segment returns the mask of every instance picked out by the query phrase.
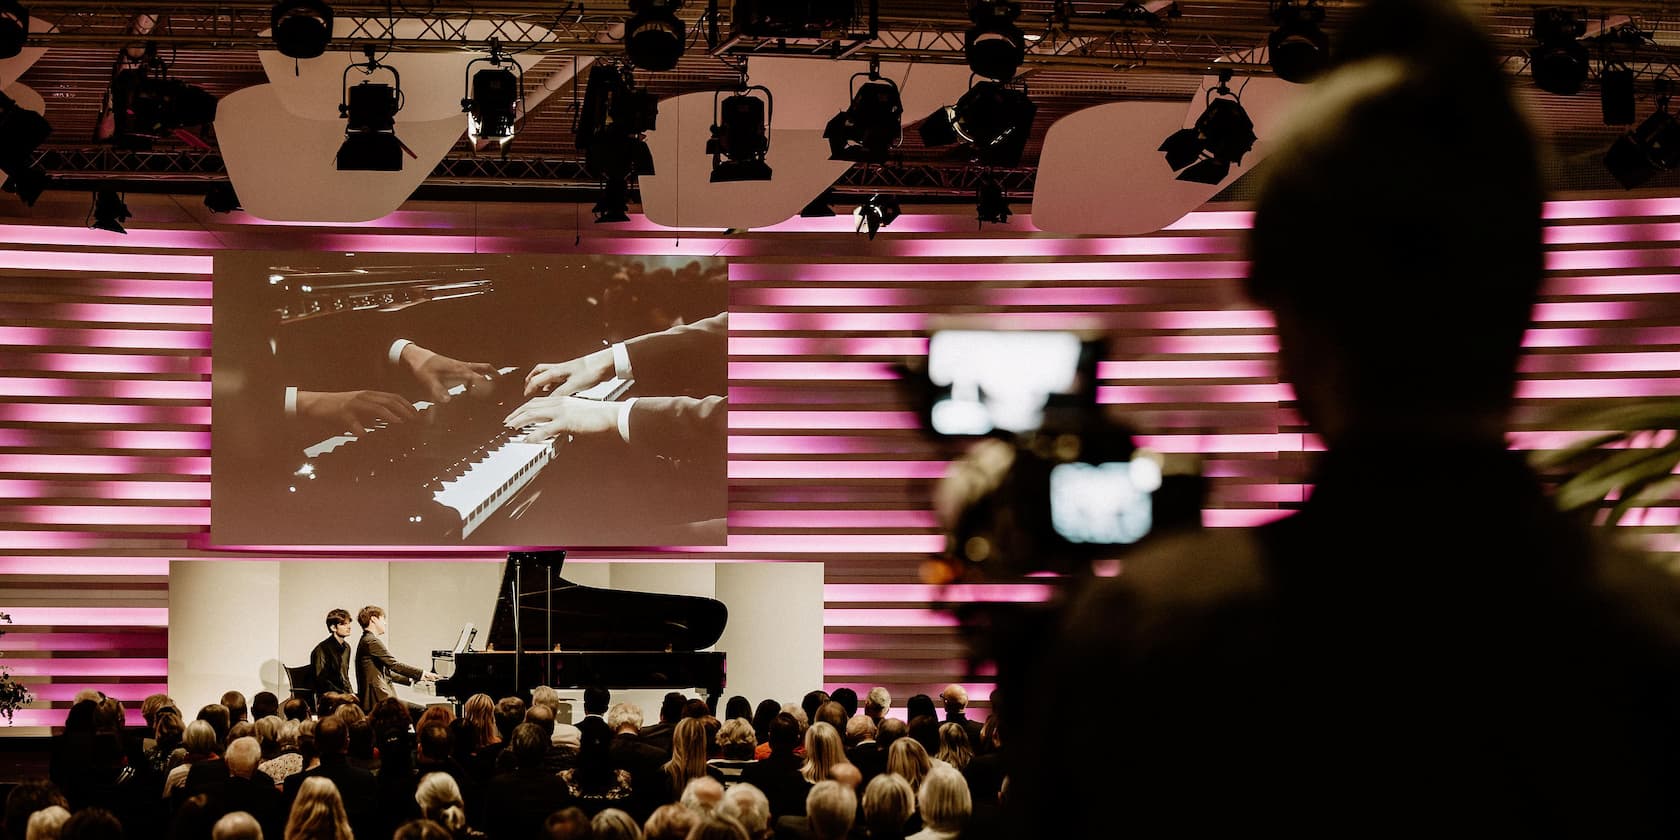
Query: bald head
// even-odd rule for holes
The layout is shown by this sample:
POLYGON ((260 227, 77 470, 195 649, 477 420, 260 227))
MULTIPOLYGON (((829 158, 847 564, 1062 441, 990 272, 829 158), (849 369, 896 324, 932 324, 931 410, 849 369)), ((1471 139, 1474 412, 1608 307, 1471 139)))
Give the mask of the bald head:
POLYGON ((225 759, 229 775, 250 779, 262 758, 260 743, 254 737, 242 737, 233 741, 226 749, 225 759))

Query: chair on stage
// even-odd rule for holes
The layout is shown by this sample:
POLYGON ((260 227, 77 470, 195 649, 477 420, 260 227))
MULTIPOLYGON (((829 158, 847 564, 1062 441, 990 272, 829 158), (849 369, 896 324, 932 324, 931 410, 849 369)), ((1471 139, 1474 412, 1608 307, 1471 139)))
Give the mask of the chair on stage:
POLYGON ((303 700, 312 714, 316 707, 316 692, 314 671, 312 665, 294 666, 283 666, 287 675, 292 697, 303 700))

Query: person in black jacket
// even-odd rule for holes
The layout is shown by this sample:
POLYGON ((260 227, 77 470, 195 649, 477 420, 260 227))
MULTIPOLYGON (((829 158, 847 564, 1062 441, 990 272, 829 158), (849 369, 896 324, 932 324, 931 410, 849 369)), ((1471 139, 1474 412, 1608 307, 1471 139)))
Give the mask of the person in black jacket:
POLYGON ((381 701, 394 695, 391 683, 395 681, 408 684, 415 680, 436 681, 439 675, 401 662, 391 655, 382 638, 388 629, 385 611, 381 607, 369 605, 361 608, 357 618, 364 631, 355 655, 360 686, 359 702, 363 709, 370 712, 381 701))
POLYGON ((753 785, 763 792, 769 800, 772 816, 804 816, 806 797, 811 785, 800 772, 804 761, 793 752, 800 746, 801 738, 798 721, 789 713, 780 713, 772 723, 769 732, 770 756, 744 768, 740 777, 741 783, 753 785))
POLYGON ((549 745, 546 733, 537 724, 523 723, 515 727, 510 747, 516 767, 491 778, 485 787, 482 799, 484 808, 472 816, 483 821, 483 827, 493 840, 515 840, 539 836, 548 815, 568 805, 572 798, 567 784, 555 773, 544 766, 544 758, 549 745))
POLYGON ((314 689, 318 694, 331 691, 349 694, 355 693, 349 676, 350 653, 349 638, 354 629, 351 616, 346 609, 332 609, 326 616, 325 623, 330 634, 315 646, 311 654, 311 664, 315 679, 314 689))

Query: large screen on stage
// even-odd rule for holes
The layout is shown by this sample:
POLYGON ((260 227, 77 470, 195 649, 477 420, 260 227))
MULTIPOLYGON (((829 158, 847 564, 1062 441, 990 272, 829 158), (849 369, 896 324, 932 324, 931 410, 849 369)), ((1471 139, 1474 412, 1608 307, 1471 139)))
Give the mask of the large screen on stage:
POLYGON ((726 508, 727 278, 722 260, 660 257, 495 255, 489 256, 250 252, 215 257, 213 343, 212 542, 220 546, 357 545, 613 546, 723 543, 726 508))

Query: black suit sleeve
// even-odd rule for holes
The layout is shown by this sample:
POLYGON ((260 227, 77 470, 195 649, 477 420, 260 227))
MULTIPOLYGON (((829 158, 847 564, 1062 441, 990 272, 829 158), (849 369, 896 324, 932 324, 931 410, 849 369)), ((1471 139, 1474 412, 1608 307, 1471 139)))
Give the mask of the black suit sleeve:
POLYGON ((727 393, 727 373, 725 361, 727 356, 728 313, 724 312, 697 322, 638 337, 624 343, 638 392, 700 397, 727 393))
POLYGON ((633 446, 642 447, 657 454, 675 458, 723 462, 726 447, 727 397, 710 396, 703 399, 684 397, 641 397, 631 405, 629 421, 629 440, 633 446))

